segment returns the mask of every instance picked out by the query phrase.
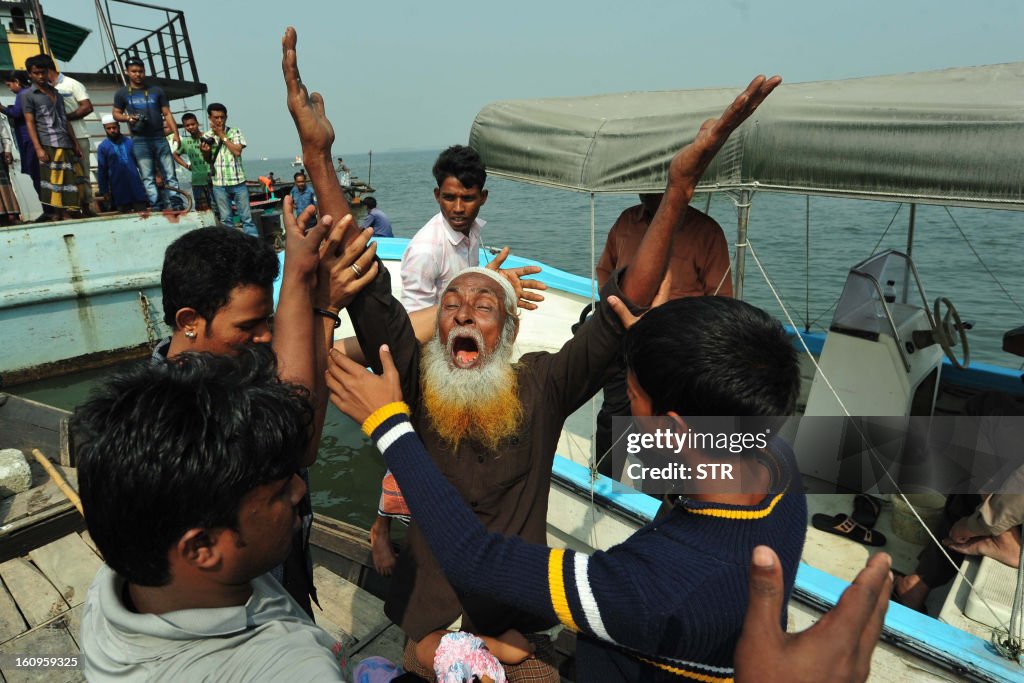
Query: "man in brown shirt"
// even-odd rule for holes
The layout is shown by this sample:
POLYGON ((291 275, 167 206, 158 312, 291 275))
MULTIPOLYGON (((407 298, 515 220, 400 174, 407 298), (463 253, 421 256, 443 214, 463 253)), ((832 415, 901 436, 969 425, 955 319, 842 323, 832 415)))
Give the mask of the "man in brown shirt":
MULTIPOLYGON (((675 231, 669 267, 672 278, 669 300, 693 296, 717 295, 731 297, 733 293, 728 245, 721 227, 709 216, 690 206, 675 231)), ((639 195, 641 203, 622 212, 610 230, 596 269, 598 284, 602 287, 615 269, 624 267, 632 261, 662 199, 663 193, 645 193, 639 195)), ((613 444, 613 417, 630 415, 626 389, 625 368, 621 356, 615 360, 605 385, 602 408, 597 417, 595 446, 599 472, 616 480, 621 478, 622 462, 613 463, 611 451, 613 444)))

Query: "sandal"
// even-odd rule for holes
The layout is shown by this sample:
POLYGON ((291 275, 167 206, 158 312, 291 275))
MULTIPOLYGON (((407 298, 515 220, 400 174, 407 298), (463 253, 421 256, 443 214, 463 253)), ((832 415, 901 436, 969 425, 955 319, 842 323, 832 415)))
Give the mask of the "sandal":
POLYGON ((825 514, 819 513, 812 516, 812 524, 816 529, 848 538, 864 545, 876 547, 885 545, 886 541, 884 535, 879 532, 869 529, 856 522, 852 517, 843 513, 832 516, 825 514))
POLYGON ((881 510, 881 502, 877 499, 866 494, 857 494, 854 499, 854 508, 852 516, 853 520, 862 526, 868 528, 873 528, 879 517, 881 510))

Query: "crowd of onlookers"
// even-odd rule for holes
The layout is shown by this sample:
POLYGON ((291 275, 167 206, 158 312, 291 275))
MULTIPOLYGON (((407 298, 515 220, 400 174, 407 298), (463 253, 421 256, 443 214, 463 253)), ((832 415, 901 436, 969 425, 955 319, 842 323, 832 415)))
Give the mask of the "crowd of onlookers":
POLYGON ((30 177, 44 211, 39 221, 60 220, 74 216, 92 216, 98 211, 214 209, 225 224, 237 224, 248 234, 258 234, 251 215, 245 172, 241 157, 247 141, 241 131, 227 125, 227 108, 216 102, 207 107, 209 130, 203 131, 195 114, 186 112, 178 123, 171 113, 165 91, 147 81, 143 60, 132 57, 124 62, 127 84, 115 93, 112 111, 100 116, 106 137, 96 148, 96 180, 98 193, 93 197, 90 162, 90 138, 84 119, 95 111, 84 84, 58 71, 52 57, 42 54, 26 59, 26 71, 10 71, 5 81, 16 97, 14 103, 0 109, 9 119, 15 135, 0 125, 0 226, 20 222, 22 213, 12 186, 13 145, 18 144, 20 171, 30 177))

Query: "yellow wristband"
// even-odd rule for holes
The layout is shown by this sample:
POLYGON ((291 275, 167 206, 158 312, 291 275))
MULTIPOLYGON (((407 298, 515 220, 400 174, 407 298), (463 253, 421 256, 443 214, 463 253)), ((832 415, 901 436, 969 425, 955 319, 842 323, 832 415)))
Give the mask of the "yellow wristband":
POLYGON ((368 437, 372 437, 373 431, 389 418, 397 414, 402 414, 409 415, 411 412, 408 405, 401 401, 387 404, 376 410, 366 419, 362 425, 362 430, 368 437))

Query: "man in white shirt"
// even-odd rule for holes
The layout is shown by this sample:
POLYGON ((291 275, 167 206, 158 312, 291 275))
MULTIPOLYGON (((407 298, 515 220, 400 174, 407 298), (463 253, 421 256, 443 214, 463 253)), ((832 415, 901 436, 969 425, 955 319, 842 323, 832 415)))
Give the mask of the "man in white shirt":
POLYGON ((237 357, 185 353, 173 362, 140 364, 111 378, 76 411, 72 429, 79 447, 79 484, 87 527, 105 560, 86 597, 80 636, 86 678, 92 682, 163 681, 343 681, 333 638, 317 626, 269 572, 286 558, 300 524, 299 504, 307 488, 298 471, 300 456, 307 450, 313 409, 298 386, 278 381, 273 351, 265 344, 242 350, 237 357))
POLYGON ((485 189, 486 171, 483 163, 476 151, 467 146, 455 145, 441 152, 432 171, 438 185, 433 193, 441 211, 424 225, 411 240, 403 256, 401 267, 402 291, 401 302, 409 313, 436 305, 441 294, 454 277, 465 268, 479 266, 480 230, 485 223, 476 217, 489 196, 485 189))

